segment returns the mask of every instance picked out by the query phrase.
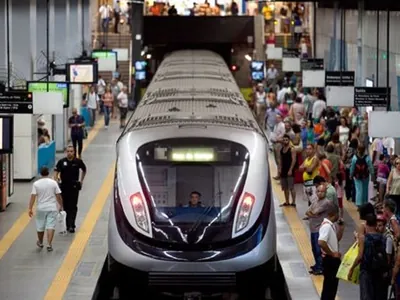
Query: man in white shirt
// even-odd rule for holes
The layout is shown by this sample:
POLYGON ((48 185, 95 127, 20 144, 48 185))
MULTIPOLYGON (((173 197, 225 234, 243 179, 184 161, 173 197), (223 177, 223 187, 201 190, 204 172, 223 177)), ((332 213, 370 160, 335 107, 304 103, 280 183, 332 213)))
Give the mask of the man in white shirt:
POLYGON ((101 23, 102 29, 104 33, 108 32, 108 28, 111 14, 112 10, 111 6, 105 2, 100 6, 99 11, 99 12, 101 19, 101 23))
POLYGON ((62 204, 61 191, 56 181, 49 177, 49 171, 47 167, 42 167, 40 171, 42 178, 38 180, 33 184, 29 206, 29 216, 33 217, 33 205, 37 199, 36 218, 36 224, 38 240, 36 245, 40 248, 43 248, 44 231, 47 230, 47 241, 48 243, 47 250, 52 252, 52 242, 54 237, 57 215, 62 208, 62 204))
POLYGON ((285 98, 285 96, 288 92, 289 91, 288 86, 288 84, 286 83, 284 83, 281 90, 277 93, 277 99, 280 104, 282 104, 285 98))
POLYGON ((312 112, 312 117, 314 121, 318 120, 318 123, 320 119, 323 111, 325 110, 327 106, 325 101, 321 99, 318 99, 314 102, 312 112))
MULTIPOLYGON (((270 138, 272 143, 273 143, 273 147, 274 155, 277 166, 279 166, 279 160, 280 156, 279 154, 282 146, 281 142, 283 138, 283 137, 286 133, 285 123, 284 123, 281 115, 277 113, 276 118, 276 124, 272 133, 271 134, 270 138)), ((273 178, 275 179, 279 179, 278 175, 273 178)))
POLYGON ((89 111, 90 117, 90 126, 93 127, 95 123, 96 117, 96 112, 98 107, 99 97, 96 92, 94 87, 92 86, 89 93, 86 96, 87 107, 89 111))
POLYGON ((318 243, 322 251, 323 257, 323 271, 324 279, 321 297, 321 300, 335 300, 338 287, 338 280, 336 276, 338 270, 341 262, 341 254, 339 251, 339 242, 343 235, 344 229, 344 225, 335 224, 339 218, 338 206, 331 203, 328 209, 327 218, 324 219, 319 230, 319 234, 318 243))
POLYGON ((121 90, 121 91, 117 97, 119 109, 120 111, 120 129, 123 129, 125 126, 126 119, 128 110, 128 100, 127 87, 123 86, 121 90))
POLYGON ((100 113, 103 113, 104 110, 103 101, 101 100, 103 95, 105 94, 106 84, 103 78, 102 78, 100 74, 98 77, 97 89, 97 93, 100 99, 99 103, 100 105, 100 113))
POLYGON ((383 153, 386 157, 387 155, 391 156, 395 154, 395 142, 393 138, 391 137, 385 137, 385 138, 382 139, 383 152, 385 152, 385 149, 387 153, 383 153))
POLYGON ((275 67, 272 63, 267 71, 267 82, 268 86, 275 82, 276 79, 278 75, 279 74, 277 69, 275 67))

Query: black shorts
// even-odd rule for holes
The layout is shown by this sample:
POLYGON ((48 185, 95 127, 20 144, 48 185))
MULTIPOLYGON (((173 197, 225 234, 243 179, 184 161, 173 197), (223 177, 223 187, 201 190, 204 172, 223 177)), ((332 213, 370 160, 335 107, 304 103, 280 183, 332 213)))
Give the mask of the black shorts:
POLYGON ((124 108, 121 107, 119 108, 120 112, 120 118, 122 119, 126 119, 127 116, 128 108, 124 108))

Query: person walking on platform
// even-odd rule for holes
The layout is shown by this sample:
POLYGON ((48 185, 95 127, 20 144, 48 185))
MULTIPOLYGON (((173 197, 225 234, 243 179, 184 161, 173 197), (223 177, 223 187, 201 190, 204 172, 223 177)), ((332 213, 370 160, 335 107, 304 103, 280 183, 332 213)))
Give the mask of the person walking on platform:
POLYGON ((67 153, 66 157, 59 160, 56 165, 55 172, 55 179, 59 181, 60 183, 64 205, 64 209, 67 215, 66 220, 67 229, 70 233, 74 233, 76 227, 75 222, 77 214, 78 208, 78 203, 79 191, 81 190, 83 181, 85 177, 87 169, 85 163, 80 159, 75 157, 75 152, 73 146, 68 146, 66 151, 67 153))
POLYGON ((37 237, 38 235, 37 247, 43 248, 44 231, 47 230, 47 241, 48 243, 47 250, 52 252, 52 242, 54 237, 57 215, 60 210, 62 210, 63 205, 61 195, 61 191, 56 181, 49 177, 49 171, 47 167, 42 167, 40 171, 42 178, 38 180, 33 184, 32 189, 29 206, 29 217, 33 217, 33 205, 37 199, 36 219, 37 237))
POLYGON ((82 154, 83 146, 84 130, 85 122, 84 118, 78 114, 78 112, 76 108, 75 107, 72 111, 72 115, 69 119, 68 123, 71 130, 71 139, 72 141, 75 154, 78 154, 80 159, 82 154))

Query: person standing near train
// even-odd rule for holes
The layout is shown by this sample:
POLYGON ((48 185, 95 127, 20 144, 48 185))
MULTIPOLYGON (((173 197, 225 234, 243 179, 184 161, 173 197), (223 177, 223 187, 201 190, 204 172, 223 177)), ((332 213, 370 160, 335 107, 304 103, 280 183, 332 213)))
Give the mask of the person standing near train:
POLYGON ((75 157, 75 151, 73 146, 68 146, 66 150, 67 154, 66 157, 59 160, 56 165, 54 177, 55 177, 55 180, 59 182, 62 193, 63 203, 64 209, 67 215, 66 220, 67 229, 70 233, 74 233, 76 227, 75 222, 77 214, 78 208, 78 201, 79 193, 82 187, 83 181, 85 177, 87 169, 85 163, 80 159, 75 157))

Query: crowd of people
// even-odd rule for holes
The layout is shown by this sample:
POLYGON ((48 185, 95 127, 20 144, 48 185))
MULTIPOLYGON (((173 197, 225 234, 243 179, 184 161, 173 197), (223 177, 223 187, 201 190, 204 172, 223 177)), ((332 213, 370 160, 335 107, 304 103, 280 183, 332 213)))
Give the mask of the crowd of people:
MULTIPOLYGON (((297 82, 295 74, 285 74, 284 80, 267 80, 267 85, 260 83, 255 86, 252 105, 258 121, 268 134, 277 167, 274 179, 279 181, 284 194, 284 202, 280 205, 289 209, 296 209, 296 193, 295 184, 303 184, 303 198, 309 204, 303 220, 308 223, 310 231, 310 241, 315 263, 310 269, 311 275, 324 275, 324 289, 321 299, 330 300, 335 298, 338 285, 337 272, 339 268, 341 255, 339 251, 338 244, 344 232, 343 201, 353 202, 358 208, 363 222, 356 235, 357 240, 358 254, 349 273, 350 278, 356 266, 360 265, 361 270, 359 275, 361 299, 387 299, 388 288, 391 282, 395 285, 399 282, 400 256, 397 260, 397 242, 400 237, 400 229, 396 215, 397 207, 400 202, 400 158, 395 153, 395 141, 392 137, 376 138, 371 141, 368 135, 368 113, 363 113, 355 107, 328 107, 323 89, 302 88, 297 82), (374 260, 378 250, 385 254, 386 263, 371 266, 370 262, 374 260), (380 274, 380 279, 375 281, 376 274, 380 274)), ((400 284, 398 289, 396 299, 400 299, 400 284)))

